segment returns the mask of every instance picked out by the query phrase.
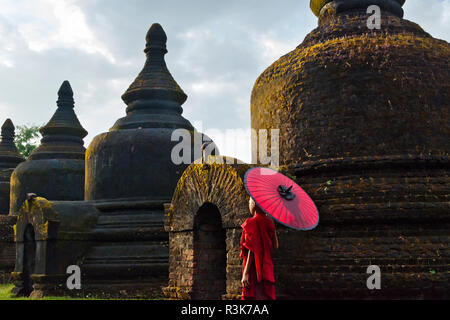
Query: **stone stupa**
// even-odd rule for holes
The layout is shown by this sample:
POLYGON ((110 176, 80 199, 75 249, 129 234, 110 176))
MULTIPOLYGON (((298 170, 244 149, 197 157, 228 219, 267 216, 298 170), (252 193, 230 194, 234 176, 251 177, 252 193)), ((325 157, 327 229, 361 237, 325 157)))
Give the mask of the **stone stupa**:
POLYGON ((449 126, 450 76, 450 46, 446 41, 434 39, 418 25, 403 18, 403 0, 311 0, 311 8, 319 19, 319 24, 296 49, 280 58, 259 76, 253 89, 251 103, 251 123, 253 129, 280 128, 280 163, 315 200, 321 215, 320 226, 309 234, 304 234, 296 247, 283 252, 286 257, 277 268, 283 292, 299 298, 350 297, 412 298, 429 297, 441 298, 449 294, 450 192, 449 168, 450 134, 449 126), (366 286, 366 268, 377 264, 382 270, 383 290, 368 290, 366 286), (377 5, 381 10, 381 29, 369 29, 368 20, 372 14, 367 13, 368 5, 377 5))
MULTIPOLYGON (((450 133, 449 129, 450 47, 447 42, 433 38, 416 24, 402 18, 404 1, 384 0, 311 0, 311 8, 319 18, 319 26, 307 35, 303 43, 267 68, 257 80, 252 93, 251 106, 251 129, 280 129, 280 171, 289 175, 309 194, 318 207, 320 218, 319 226, 311 231, 296 231, 276 224, 280 246, 274 255, 277 299, 448 299, 450 291, 450 191, 449 168, 450 133), (381 10, 381 29, 368 29, 369 5, 378 5, 381 10), (369 266, 379 266, 381 290, 371 290, 373 270, 369 266)), ((214 298, 235 299, 241 295, 242 260, 240 256, 241 223, 248 217, 248 196, 245 190, 245 173, 251 166, 247 165, 193 164, 183 173, 167 211, 166 229, 170 240, 170 267, 169 285, 164 290, 166 297, 176 299, 214 298)))
POLYGON ((9 211, 10 193, 10 178, 13 171, 17 165, 25 160, 21 154, 18 151, 14 142, 15 134, 15 128, 11 120, 7 119, 1 127, 0 154, 0 283, 8 281, 10 278, 9 273, 14 269, 15 254, 15 250, 13 234, 13 226, 16 220, 16 217, 8 215, 9 211))
POLYGON ((11 177, 11 192, 10 215, 16 215, 26 198, 27 193, 32 193, 50 200, 82 200, 84 196, 85 167, 84 162, 85 151, 83 139, 87 134, 86 130, 82 127, 74 111, 73 91, 68 81, 64 81, 58 92, 57 110, 47 124, 40 129, 42 136, 41 143, 31 154, 27 161, 20 164, 14 171, 11 177))
MULTIPOLYGON (((127 115, 116 122, 109 132, 101 134, 94 138, 87 151, 86 164, 86 200, 116 199, 123 198, 150 198, 156 200, 170 200, 177 181, 188 164, 181 165, 175 164, 171 158, 173 148, 179 141, 172 141, 172 133, 177 129, 184 129, 190 131, 193 136, 198 133, 187 119, 182 116, 183 110, 181 106, 186 100, 187 96, 173 78, 166 66, 164 56, 167 52, 166 45, 167 37, 162 27, 158 24, 153 24, 147 34, 146 39, 147 43, 144 51, 147 57, 143 69, 121 98, 127 105, 126 111, 127 115)), ((201 155, 201 150, 197 150, 197 154, 201 155)), ((190 160, 194 160, 194 151, 190 160)))
POLYGON ((10 186, 10 179, 12 172, 17 166, 19 164, 25 160, 18 150, 14 142, 15 134, 15 128, 11 120, 7 119, 4 123, 1 128, 0 153, 0 215, 7 215, 9 212, 10 186))
POLYGON ((168 235, 164 230, 164 204, 170 201, 177 182, 189 163, 176 164, 171 157, 173 148, 180 142, 171 140, 175 130, 185 130, 191 138, 192 147, 191 162, 202 155, 201 142, 198 146, 198 150, 194 150, 194 140, 209 141, 208 137, 196 131, 189 121, 182 116, 183 110, 181 106, 188 97, 173 78, 166 65, 165 58, 167 37, 161 25, 153 23, 146 36, 146 62, 141 72, 122 96, 123 101, 127 104, 126 116, 116 121, 110 131, 96 136, 89 146, 86 155, 86 177, 85 200, 94 201, 101 214, 95 232, 100 240, 84 258, 83 268, 93 288, 102 288, 114 293, 122 291, 131 294, 161 295, 160 287, 166 284, 168 271, 168 235))

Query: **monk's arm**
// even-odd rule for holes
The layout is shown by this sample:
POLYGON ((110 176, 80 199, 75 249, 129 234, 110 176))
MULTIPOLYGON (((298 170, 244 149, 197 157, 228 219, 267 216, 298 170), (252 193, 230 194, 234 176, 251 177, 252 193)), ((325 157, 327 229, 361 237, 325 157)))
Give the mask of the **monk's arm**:
POLYGON ((249 277, 250 269, 252 264, 253 256, 252 252, 249 249, 248 251, 248 255, 246 260, 246 264, 244 270, 242 278, 242 281, 241 281, 244 287, 249 287, 250 283, 249 282, 249 277))
POLYGON ((252 252, 249 250, 248 249, 247 263, 244 270, 244 275, 248 275, 250 272, 250 270, 253 258, 252 252))

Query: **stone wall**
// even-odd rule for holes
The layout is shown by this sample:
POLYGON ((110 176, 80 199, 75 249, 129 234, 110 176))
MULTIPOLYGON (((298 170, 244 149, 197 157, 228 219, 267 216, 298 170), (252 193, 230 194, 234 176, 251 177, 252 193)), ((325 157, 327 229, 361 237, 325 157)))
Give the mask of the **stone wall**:
POLYGON ((17 217, 9 216, 4 216, 0 215, 0 283, 11 283, 11 278, 10 273, 14 270, 15 258, 16 257, 15 252, 14 234, 13 227, 16 222, 17 217))
MULTIPOLYGON (((319 209, 320 221, 316 229, 305 232, 295 231, 277 224, 280 247, 274 254, 274 263, 277 299, 397 299, 448 298, 450 274, 448 267, 450 259, 449 210, 430 203, 425 214, 422 204, 417 208, 413 203, 399 205, 395 203, 358 203, 358 195, 344 205, 345 193, 339 186, 348 186, 366 183, 365 190, 379 190, 376 175, 367 181, 349 174, 347 184, 331 181, 326 188, 317 182, 326 178, 315 172, 286 172, 296 178, 297 182, 309 193, 319 209), (367 285, 367 268, 371 265, 378 265, 381 270, 382 290, 368 290, 367 285), (337 189, 342 194, 340 204, 330 197, 337 189)), ((182 177, 172 200, 172 206, 167 209, 166 229, 169 233, 170 258, 169 263, 169 286, 164 289, 165 297, 177 299, 195 299, 194 283, 199 263, 207 263, 207 259, 196 261, 195 232, 195 221, 200 208, 205 203, 215 204, 219 210, 226 233, 227 266, 226 270, 227 284, 223 299, 238 299, 241 292, 242 260, 239 255, 240 249, 241 224, 248 216, 248 199, 241 178, 249 166, 245 165, 235 166, 202 164, 189 167, 182 177), (239 212, 233 219, 228 219, 233 212, 239 212)), ((206 278, 202 288, 211 287, 211 282, 206 278)), ((386 183, 386 192, 395 187, 386 183)), ((215 283, 210 290, 218 289, 219 284, 215 283)), ((371 199, 368 191, 364 199, 371 199)), ((417 177, 411 181, 421 182, 417 177)), ((422 182, 429 181, 424 177, 422 182)))

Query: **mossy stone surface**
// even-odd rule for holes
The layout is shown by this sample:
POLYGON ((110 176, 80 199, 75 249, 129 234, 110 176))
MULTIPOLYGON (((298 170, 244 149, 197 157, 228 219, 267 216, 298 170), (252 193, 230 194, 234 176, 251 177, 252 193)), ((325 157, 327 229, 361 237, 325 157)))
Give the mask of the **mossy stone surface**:
MULTIPOLYGON (((319 226, 311 232, 295 234, 279 229, 281 255, 276 257, 277 290, 288 298, 324 299, 361 298, 375 299, 404 298, 448 298, 450 270, 447 259, 450 247, 449 202, 450 187, 449 174, 450 132, 449 128, 450 74, 450 45, 445 41, 435 39, 414 23, 400 18, 398 14, 383 10, 381 30, 368 30, 366 8, 345 11, 331 10, 338 1, 331 1, 319 19, 319 24, 296 49, 282 57, 263 72, 257 80, 252 93, 251 104, 252 129, 280 129, 280 163, 288 169, 317 205, 321 219, 319 226), (365 285, 367 267, 374 264, 380 266, 384 283, 382 290, 370 292, 365 285)), ((312 1, 318 6, 327 1, 312 1)))

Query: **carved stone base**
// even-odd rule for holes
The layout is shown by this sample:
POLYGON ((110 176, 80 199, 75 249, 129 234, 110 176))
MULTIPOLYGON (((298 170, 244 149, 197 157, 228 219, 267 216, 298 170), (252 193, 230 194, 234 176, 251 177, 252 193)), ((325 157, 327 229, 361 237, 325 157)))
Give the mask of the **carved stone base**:
POLYGON ((14 285, 14 287, 11 292, 12 292, 13 295, 18 296, 25 296, 27 295, 24 288, 24 282, 23 273, 19 272, 12 272, 11 275, 12 281, 14 285))
POLYGON ((33 282, 33 291, 30 295, 30 298, 38 299, 47 296, 76 296, 73 291, 67 289, 66 283, 68 275, 64 274, 59 275, 51 275, 53 276, 45 275, 32 275, 31 278, 33 282))

